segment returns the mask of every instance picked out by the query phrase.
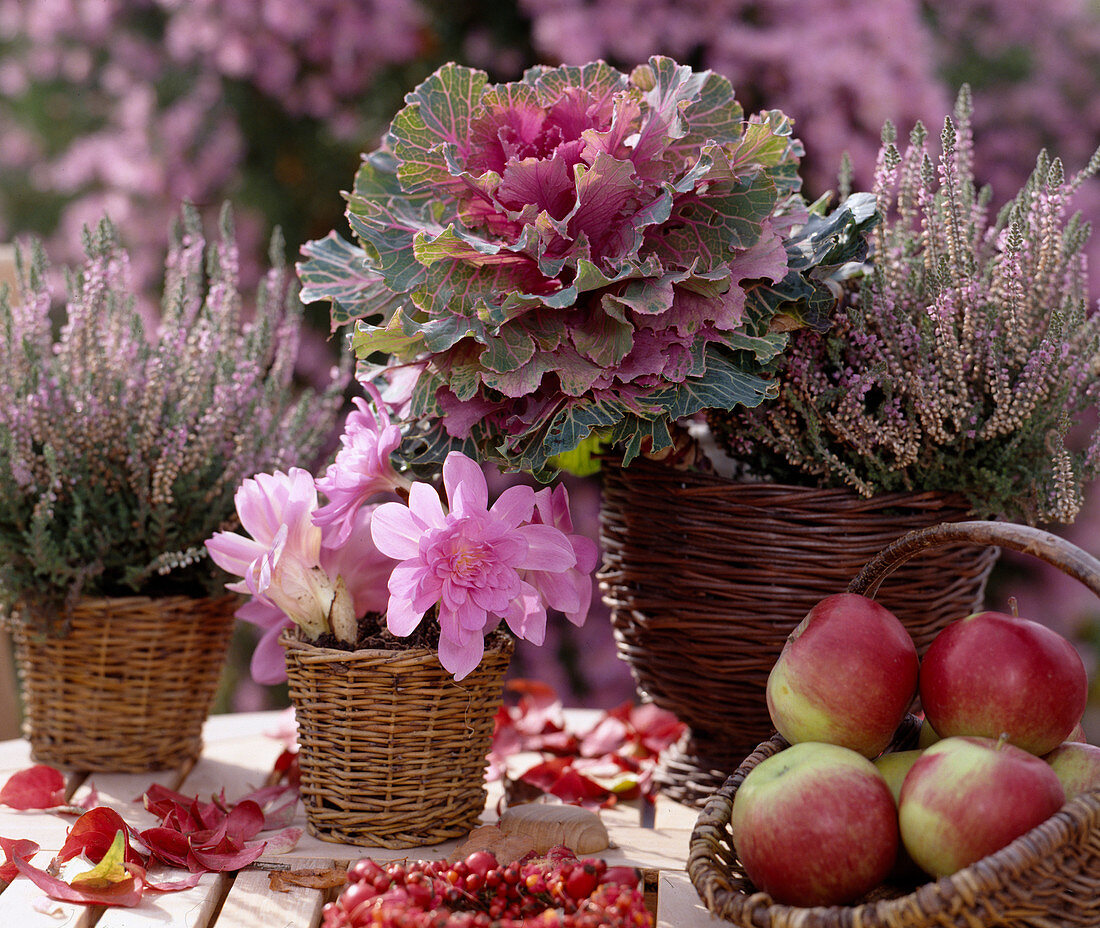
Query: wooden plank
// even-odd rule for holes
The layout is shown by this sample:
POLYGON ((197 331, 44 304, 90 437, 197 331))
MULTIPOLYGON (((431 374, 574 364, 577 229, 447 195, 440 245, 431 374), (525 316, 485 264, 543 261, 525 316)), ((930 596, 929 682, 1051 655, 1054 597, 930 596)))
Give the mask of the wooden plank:
POLYGON ((264 785, 284 746, 275 739, 260 734, 207 743, 202 757, 189 772, 178 787, 179 791, 189 796, 197 795, 206 801, 223 789, 228 800, 233 801, 264 785))
POLYGON ((203 733, 204 743, 208 745, 221 741, 235 741, 241 738, 262 735, 269 736, 285 724, 289 716, 286 710, 268 710, 258 712, 212 715, 204 722, 203 733))
MULTIPOLYGON (((239 873, 223 905, 217 921, 217 928, 258 928, 264 926, 283 928, 312 928, 319 923, 321 910, 328 896, 328 891, 293 886, 286 892, 273 891, 270 887, 269 871, 261 868, 250 868, 239 873)), ((293 861, 293 869, 333 867, 333 860, 321 858, 303 858, 293 861)))
POLYGON ((702 809, 690 807, 663 796, 658 796, 655 806, 655 823, 660 828, 686 830, 690 832, 694 827, 702 809))
POLYGON ((35 763, 31 758, 31 748, 29 742, 23 739, 14 739, 0 743, 0 782, 6 781, 7 777, 20 770, 31 766, 35 763))
MULTIPOLYGON (((43 851, 56 852, 63 845, 69 829, 75 820, 75 816, 65 816, 33 810, 22 811, 0 808, 0 836, 13 839, 29 839, 36 842, 43 851)), ((7 926, 0 920, 0 926, 7 926)))
POLYGON ((690 831, 680 829, 644 828, 637 824, 630 825, 609 821, 607 825, 610 837, 617 850, 613 856, 610 852, 603 855, 610 862, 622 863, 645 870, 676 870, 685 868, 689 847, 690 831))
MULTIPOLYGON (((323 841, 306 832, 302 837, 297 847, 287 854, 271 858, 275 860, 280 860, 316 857, 329 857, 340 860, 355 861, 365 857, 369 857, 379 862, 406 860, 440 860, 451 859, 461 839, 447 841, 439 844, 405 849, 394 849, 335 843, 323 841)), ((300 813, 295 825, 305 828, 304 814, 300 813)))
MULTIPOLYGON (((155 924, 158 928, 208 928, 228 885, 229 878, 223 874, 206 873, 196 887, 177 892, 157 893, 146 891, 139 905, 131 908, 109 908, 104 911, 95 928, 149 928, 155 924)), ((168 870, 155 870, 148 875, 153 882, 166 882, 187 877, 186 871, 168 870)))
MULTIPOLYGON (((48 898, 43 890, 26 877, 19 875, 0 894, 0 926, 7 928, 91 928, 101 908, 71 903, 56 902, 48 898)), ((40 851, 30 860, 39 868, 45 868, 54 854, 49 851, 40 851)))
POLYGON ((721 928, 733 924, 716 916, 706 908, 686 873, 682 871, 676 872, 661 872, 658 877, 658 886, 656 928, 721 928))
POLYGON ((140 831, 159 824, 158 818, 145 810, 141 796, 149 786, 156 783, 171 787, 180 779, 180 773, 177 769, 144 773, 92 773, 76 792, 73 798, 79 802, 85 800, 94 789, 96 796, 96 805, 109 807, 119 812, 127 823, 140 831))

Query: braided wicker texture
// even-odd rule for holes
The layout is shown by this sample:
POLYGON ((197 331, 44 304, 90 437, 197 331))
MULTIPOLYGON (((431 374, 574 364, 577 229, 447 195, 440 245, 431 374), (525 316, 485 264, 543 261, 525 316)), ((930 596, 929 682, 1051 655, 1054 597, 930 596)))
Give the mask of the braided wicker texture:
MULTIPOLYGON (((766 679, 789 634, 816 602, 830 593, 841 592, 865 563, 885 546, 912 529, 966 518, 966 502, 936 493, 884 494, 867 500, 847 491, 732 482, 712 475, 684 471, 638 459, 625 468, 605 467, 601 512, 601 540, 604 552, 601 585, 611 610, 619 654, 629 664, 641 692, 688 724, 690 733, 665 760, 659 775, 663 791, 686 803, 700 803, 719 787, 747 754, 773 732, 765 701, 766 679)), ((878 597, 906 626, 922 653, 942 626, 979 608, 996 550, 950 546, 930 552, 894 573, 878 597)))
POLYGON ((289 631, 280 638, 286 651, 290 698, 297 714, 302 799, 310 833, 325 841, 390 848, 404 848, 436 843, 466 835, 477 823, 486 803, 485 771, 495 717, 502 700, 502 681, 515 645, 503 631, 488 638, 483 662, 463 680, 455 682, 430 649, 349 651, 318 648, 289 631))
POLYGON ((217 690, 239 599, 235 596, 200 599, 177 596, 86 599, 76 605, 63 637, 46 636, 15 615, 10 620, 24 704, 24 731, 37 762, 84 771, 127 772, 174 768, 193 761, 201 754, 201 732, 217 690))
MULTIPOLYGON (((688 873, 708 910, 736 925, 757 928, 927 928, 933 926, 968 928, 1047 928, 1100 925, 1100 788, 1076 797, 1053 816, 1001 850, 952 875, 915 887, 885 885, 853 906, 802 908, 776 904, 766 893, 758 892, 740 869, 728 823, 739 784, 758 763, 789 746, 781 736, 776 735, 759 745, 705 804, 690 838, 688 873)), ((1038 556, 1082 581, 1100 596, 1100 562, 1061 538, 1028 527, 1003 523, 966 522, 913 532, 884 549, 849 586, 853 592, 872 593, 879 582, 908 557, 934 546, 968 541, 982 545, 998 545, 1038 556)), ((902 726, 891 750, 914 746, 918 725, 912 716, 902 726)))

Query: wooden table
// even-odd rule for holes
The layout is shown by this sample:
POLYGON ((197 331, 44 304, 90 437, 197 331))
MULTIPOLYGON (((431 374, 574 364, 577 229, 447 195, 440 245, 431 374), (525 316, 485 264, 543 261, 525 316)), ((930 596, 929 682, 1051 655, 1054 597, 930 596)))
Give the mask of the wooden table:
MULTIPOLYGON (((325 843, 305 833, 296 848, 286 855, 265 857, 236 874, 206 874, 196 888, 175 893, 147 894, 137 908, 104 908, 43 901, 46 895, 22 875, 0 893, 0 928, 255 928, 317 928, 322 907, 335 893, 301 888, 285 893, 270 889, 268 870, 340 866, 368 856, 380 861, 400 859, 442 859, 451 857, 458 841, 404 851, 325 843)), ((154 782, 206 800, 224 788, 230 801, 262 785, 284 745, 272 735, 278 725, 280 712, 212 716, 205 725, 203 757, 190 769, 137 774, 70 774, 70 793, 77 801, 95 786, 99 804, 116 808, 129 823, 141 829, 158 823, 141 805, 140 796, 154 782)), ((599 854, 610 863, 640 867, 648 890, 655 895, 656 924, 661 928, 684 928, 727 924, 707 913, 684 872, 690 835, 697 811, 660 797, 656 805, 654 827, 644 827, 638 804, 622 803, 600 812, 614 846, 599 854)), ((43 867, 61 846, 74 819, 53 814, 0 808, 0 837, 32 839, 42 847, 33 862, 43 867)), ((33 763, 27 741, 0 741, 0 781, 33 763)), ((492 822, 500 788, 491 783, 484 821, 492 822)), ((588 714, 583 710, 566 710, 571 727, 583 728, 588 714)), ((155 871, 156 876, 171 880, 173 871, 155 871)), ((297 824, 305 828, 305 817, 299 805, 297 824)))

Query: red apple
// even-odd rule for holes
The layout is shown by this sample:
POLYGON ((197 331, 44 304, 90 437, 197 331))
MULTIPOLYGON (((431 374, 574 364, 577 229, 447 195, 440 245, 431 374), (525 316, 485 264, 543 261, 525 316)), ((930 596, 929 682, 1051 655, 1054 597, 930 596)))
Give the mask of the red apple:
POLYGON ((767 680, 766 696, 770 717, 778 732, 791 743, 808 741, 825 742, 848 747, 867 757, 877 756, 888 744, 915 697, 919 662, 915 645, 901 622, 888 610, 867 597, 845 593, 826 597, 815 605, 788 638, 767 680))
POLYGON ((1048 818, 1064 804, 1064 789, 1049 763, 1005 741, 971 736, 947 737, 926 749, 912 766, 902 785, 898 807, 900 834, 906 850, 920 867, 933 876, 947 876, 998 850, 1048 818))
POLYGON ((1072 742, 1088 743, 1087 737, 1082 722, 1078 722, 1078 723, 1067 737, 1066 740, 1072 742))
POLYGON ((1057 775, 1064 789, 1067 801, 1085 792, 1100 788, 1100 747, 1081 742, 1067 741, 1043 757, 1057 775))
POLYGON ((800 906, 844 904, 861 896, 885 880, 894 863, 898 846, 897 808, 885 780, 870 761, 846 747, 805 741, 794 745, 762 761, 751 770, 735 794, 730 823, 734 845, 749 880, 779 903, 800 906))
POLYGON ((928 720, 940 736, 975 735, 997 739, 1004 732, 1011 743, 1037 755, 1045 754, 1066 740, 1086 709, 1088 678, 1082 659, 1068 640, 1040 623, 988 610, 954 622, 937 635, 923 658, 920 675, 920 699, 928 720))

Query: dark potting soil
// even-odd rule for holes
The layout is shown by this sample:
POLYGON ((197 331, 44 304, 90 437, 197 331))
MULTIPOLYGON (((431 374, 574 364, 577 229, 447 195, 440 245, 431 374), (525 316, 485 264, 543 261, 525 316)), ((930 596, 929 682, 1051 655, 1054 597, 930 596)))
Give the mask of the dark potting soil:
POLYGON ((357 638, 354 645, 350 645, 330 633, 323 634, 313 642, 317 646, 330 649, 351 651, 368 649, 397 650, 428 649, 437 650, 439 641, 439 632, 437 623, 431 613, 427 614, 410 635, 405 637, 398 637, 389 632, 384 623, 384 617, 378 613, 369 613, 358 620, 357 638))

